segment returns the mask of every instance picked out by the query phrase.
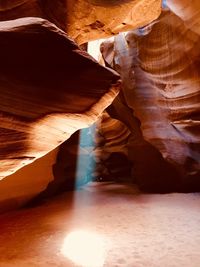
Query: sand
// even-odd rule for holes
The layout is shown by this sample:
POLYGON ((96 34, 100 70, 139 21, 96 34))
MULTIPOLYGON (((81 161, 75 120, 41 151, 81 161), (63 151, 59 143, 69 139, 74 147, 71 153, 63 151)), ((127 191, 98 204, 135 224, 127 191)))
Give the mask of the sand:
MULTIPOLYGON (((0 267, 42 267, 57 266, 61 267, 84 266, 76 263, 69 259, 69 253, 63 254, 63 250, 68 249, 62 246, 71 232, 76 231, 97 234, 105 244, 103 255, 100 249, 91 248, 91 260, 95 252, 96 262, 85 267, 101 266, 114 267, 200 267, 200 194, 168 194, 164 195, 142 194, 135 187, 128 185, 118 185, 110 183, 92 183, 78 191, 64 194, 34 207, 23 209, 0 216, 0 267), (103 258, 101 263, 97 261, 100 254, 103 258)), ((90 239, 85 236, 85 240, 80 240, 77 246, 77 254, 86 249, 90 239)))

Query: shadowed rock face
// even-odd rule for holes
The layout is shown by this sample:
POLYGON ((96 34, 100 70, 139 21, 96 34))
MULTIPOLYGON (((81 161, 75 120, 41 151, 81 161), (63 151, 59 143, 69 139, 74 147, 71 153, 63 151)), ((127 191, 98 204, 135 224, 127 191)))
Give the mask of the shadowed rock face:
POLYGON ((125 3, 131 2, 133 0, 89 0, 88 2, 93 4, 97 6, 115 6, 120 4, 121 5, 125 3))
POLYGON ((119 89, 119 77, 116 73, 101 66, 96 62, 86 53, 80 50, 77 45, 66 36, 65 33, 52 24, 45 20, 37 18, 25 18, 16 20, 3 22, 0 23, 0 99, 0 176, 1 178, 14 172, 23 166, 42 156, 57 146, 68 138, 76 130, 89 125, 95 121, 97 117, 111 102, 116 95, 119 89))
POLYGON ((42 17, 45 15, 44 14, 40 6, 39 5, 39 1, 35 0, 11 0, 13 1, 7 0, 2 0, 0 3, 0 19, 1 21, 15 19, 23 17, 42 17))
POLYGON ((105 111, 101 117, 97 122, 97 123, 88 128, 80 130, 81 131, 75 133, 72 138, 63 143, 58 154, 57 162, 54 166, 54 175, 56 179, 64 179, 66 183, 70 183, 70 178, 77 186, 92 180, 106 181, 104 180, 126 181, 128 175, 126 170, 128 162, 127 157, 127 142, 130 133, 127 127, 121 122, 111 118, 105 111))
POLYGON ((73 184, 74 180, 68 180, 76 171, 76 155, 80 155, 82 167, 79 177, 83 183, 89 172, 96 178, 102 176, 116 178, 123 176, 125 170, 130 171, 129 159, 132 163, 132 173, 134 178, 143 190, 158 192, 200 190, 200 140, 199 136, 200 100, 199 91, 200 85, 199 60, 200 8, 199 1, 181 0, 167 0, 168 5, 181 19, 170 13, 164 13, 154 25, 154 21, 160 13, 161 0, 39 0, 0 0, 0 27, 0 175, 0 179, 9 175, 0 186, 0 192, 12 184, 8 196, 4 195, 0 200, 16 198, 21 203, 42 191, 53 178, 51 167, 53 167, 55 181, 49 185, 50 192, 63 185, 73 184), (67 37, 66 33, 80 44, 96 39, 111 36, 120 32, 140 27, 153 21, 150 27, 136 31, 147 36, 139 36, 132 32, 128 34, 126 40, 119 36, 112 42, 103 43, 102 51, 107 64, 119 72, 123 80, 123 90, 108 109, 110 114, 124 123, 114 122, 108 117, 98 127, 100 142, 91 150, 90 144, 83 144, 78 154, 71 150, 78 147, 78 141, 69 140, 62 145, 56 160, 59 145, 78 129, 91 125, 116 96, 120 86, 119 77, 116 73, 101 66, 67 37), (52 151, 44 160, 40 159, 28 168, 21 169, 15 176, 10 174, 48 153, 52 151), (33 180, 34 169, 38 179, 32 191, 33 182, 26 183, 27 179, 33 180), (22 185, 31 190, 25 193, 15 188, 22 185), (97 168, 94 173, 91 165, 95 162, 97 168), (64 161, 67 154, 71 161, 64 161), (16 194, 12 194, 12 185, 16 194))
POLYGON ((108 63, 112 65, 121 75, 123 83, 123 92, 117 98, 110 109, 110 113, 119 118, 128 125, 133 133, 133 137, 129 144, 129 157, 133 163, 134 173, 138 182, 143 189, 153 191, 191 191, 200 190, 200 74, 200 52, 199 48, 200 36, 186 27, 181 19, 169 12, 165 12, 153 27, 150 33, 144 36, 138 36, 133 33, 128 34, 125 40, 122 36, 115 39, 115 43, 105 43, 102 47, 102 51, 105 59, 108 58, 108 63), (113 55, 113 59, 111 63, 111 55, 113 55), (137 119, 141 122, 137 124, 137 119))
POLYGON ((27 16, 41 17, 47 19, 57 25, 58 27, 67 32, 70 37, 80 44, 93 40, 108 37, 123 31, 125 31, 145 25, 158 17, 161 10, 161 0, 114 0, 110 1, 102 0, 75 0, 77 1, 69 0, 17 0, 11 1, 3 0, 0 4, 0 20, 5 20, 14 19, 27 16))
POLYGON ((0 0, 0 21, 5 21, 0 24, 0 100, 0 179, 9 175, 8 183, 3 182, 0 186, 0 192, 12 183, 15 189, 13 194, 3 195, 1 201, 13 198, 13 207, 25 201, 42 190, 52 178, 51 167, 51 160, 48 166, 45 179, 40 176, 40 168, 46 160, 39 160, 28 168, 21 169, 16 175, 12 175, 17 170, 41 157, 69 138, 74 131, 83 127, 87 127, 96 120, 98 115, 110 104, 118 92, 120 85, 115 83, 119 80, 117 74, 101 67, 82 51, 70 40, 65 36, 64 31, 79 43, 83 43, 93 39, 109 36, 124 30, 140 26, 159 16, 161 0, 101 1, 41 0, 0 0), (35 173, 40 181, 33 186, 34 188, 24 195, 19 187, 26 186, 31 189, 32 182, 27 183, 30 171, 35 173), (34 19, 29 17, 40 17, 34 19))
POLYGON ((121 121, 111 118, 105 111, 94 125, 76 132, 66 141, 59 147, 56 163, 53 166, 53 170, 54 180, 50 182, 45 191, 41 192, 31 203, 35 203, 42 199, 59 193, 64 191, 76 189, 85 184, 92 181, 97 181, 101 182, 104 181, 127 182, 131 182, 131 165, 127 157, 128 152, 127 149, 127 143, 130 135, 130 131, 121 121))

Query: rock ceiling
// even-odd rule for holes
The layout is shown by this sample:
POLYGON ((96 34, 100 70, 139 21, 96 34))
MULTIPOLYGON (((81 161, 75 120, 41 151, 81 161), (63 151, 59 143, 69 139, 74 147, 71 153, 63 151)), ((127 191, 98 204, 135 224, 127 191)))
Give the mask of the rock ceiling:
POLYGON ((138 27, 142 26, 150 22, 159 16, 161 9, 161 0, 103 0, 55 0, 15 0, 11 1, 3 0, 0 4, 0 20, 6 20, 23 17, 30 17, 35 16, 44 18, 54 23, 65 32, 79 44, 93 40, 108 37, 116 34, 122 31, 126 31, 138 27))

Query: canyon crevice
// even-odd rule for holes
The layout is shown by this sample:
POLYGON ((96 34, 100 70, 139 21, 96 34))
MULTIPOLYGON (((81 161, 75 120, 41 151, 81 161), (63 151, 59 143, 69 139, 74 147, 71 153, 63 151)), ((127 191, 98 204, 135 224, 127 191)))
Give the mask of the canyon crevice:
POLYGON ((195 192, 200 190, 200 52, 199 48, 200 36, 200 5, 198 1, 180 0, 176 2, 169 0, 162 4, 160 0, 118 0, 114 1, 94 0, 75 1, 65 0, 19 0, 9 1, 5 0, 0 3, 0 177, 0 191, 4 192, 8 186, 8 195, 2 193, 0 210, 22 205, 33 197, 54 195, 64 190, 70 190, 91 180, 136 183, 143 191, 164 193, 169 192, 195 192), (89 41, 113 37, 101 42, 101 60, 97 61, 85 51, 89 41), (22 187, 31 189, 23 193, 22 187), (34 171, 37 176, 34 183, 34 171), (80 170, 76 169, 80 162, 80 170))

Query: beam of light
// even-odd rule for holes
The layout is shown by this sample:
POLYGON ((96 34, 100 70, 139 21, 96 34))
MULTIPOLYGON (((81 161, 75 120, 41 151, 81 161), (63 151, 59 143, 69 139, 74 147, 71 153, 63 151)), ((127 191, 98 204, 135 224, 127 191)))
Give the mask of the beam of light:
MULTIPOLYGON (((61 253, 75 264, 81 267, 103 267, 106 257, 108 247, 107 240, 102 236, 90 231, 82 230, 77 230, 69 233, 65 238, 61 249, 61 253)), ((96 143, 96 123, 91 126, 80 130, 76 167, 75 174, 75 188, 78 189, 88 182, 92 181, 94 177, 93 176, 96 166, 95 158, 92 152, 94 151, 96 143)), ((88 52, 98 61, 100 57, 100 45, 103 40, 99 40, 88 44, 88 52)), ((92 202, 93 200, 89 194, 86 199, 81 197, 83 195, 76 193, 74 200, 74 205, 78 207, 83 207, 85 203, 85 200, 87 205, 88 200, 92 202)), ((91 216, 92 218, 92 214, 87 214, 86 221, 91 216)), ((82 212, 78 209, 75 209, 75 211, 82 212)), ((77 215, 75 212, 75 218, 77 215)))
MULTIPOLYGON (((75 188, 77 189, 88 182, 91 182, 93 179, 93 172, 94 174, 96 168, 96 164, 93 153, 92 153, 95 148, 96 128, 96 124, 94 123, 93 125, 88 128, 84 128, 80 130, 78 152, 76 165, 75 182, 75 188)), ((98 61, 99 61, 101 57, 100 48, 101 43, 106 39, 100 39, 94 41, 88 42, 88 46, 87 51, 92 57, 98 61)))
MULTIPOLYGON (((75 188, 77 189, 83 185, 94 180, 93 179, 97 177, 94 177, 93 175, 96 169, 95 155, 93 154, 96 144, 95 145, 96 133, 96 124, 94 123, 93 125, 88 128, 84 128, 80 130, 79 142, 79 146, 76 165, 75 184, 75 188)), ((104 61, 102 60, 102 56, 100 50, 100 48, 101 44, 107 39, 101 39, 97 40, 88 42, 87 51, 93 58, 101 64, 104 65, 104 61)), ((114 38, 110 36, 109 40, 114 40, 114 38)))
POLYGON ((75 176, 76 180, 75 183, 76 189, 87 183, 92 181, 93 179, 93 174, 95 170, 96 166, 96 164, 94 158, 93 153, 92 153, 95 148, 96 128, 96 124, 94 124, 88 128, 85 128, 80 130, 79 143, 77 159, 76 166, 76 172, 75 176))
POLYGON ((105 261, 106 255, 106 250, 105 239, 101 236, 95 233, 88 231, 78 230, 72 232, 68 234, 64 241, 61 251, 62 254, 69 259, 74 263, 77 264, 82 267, 103 267, 105 261))

